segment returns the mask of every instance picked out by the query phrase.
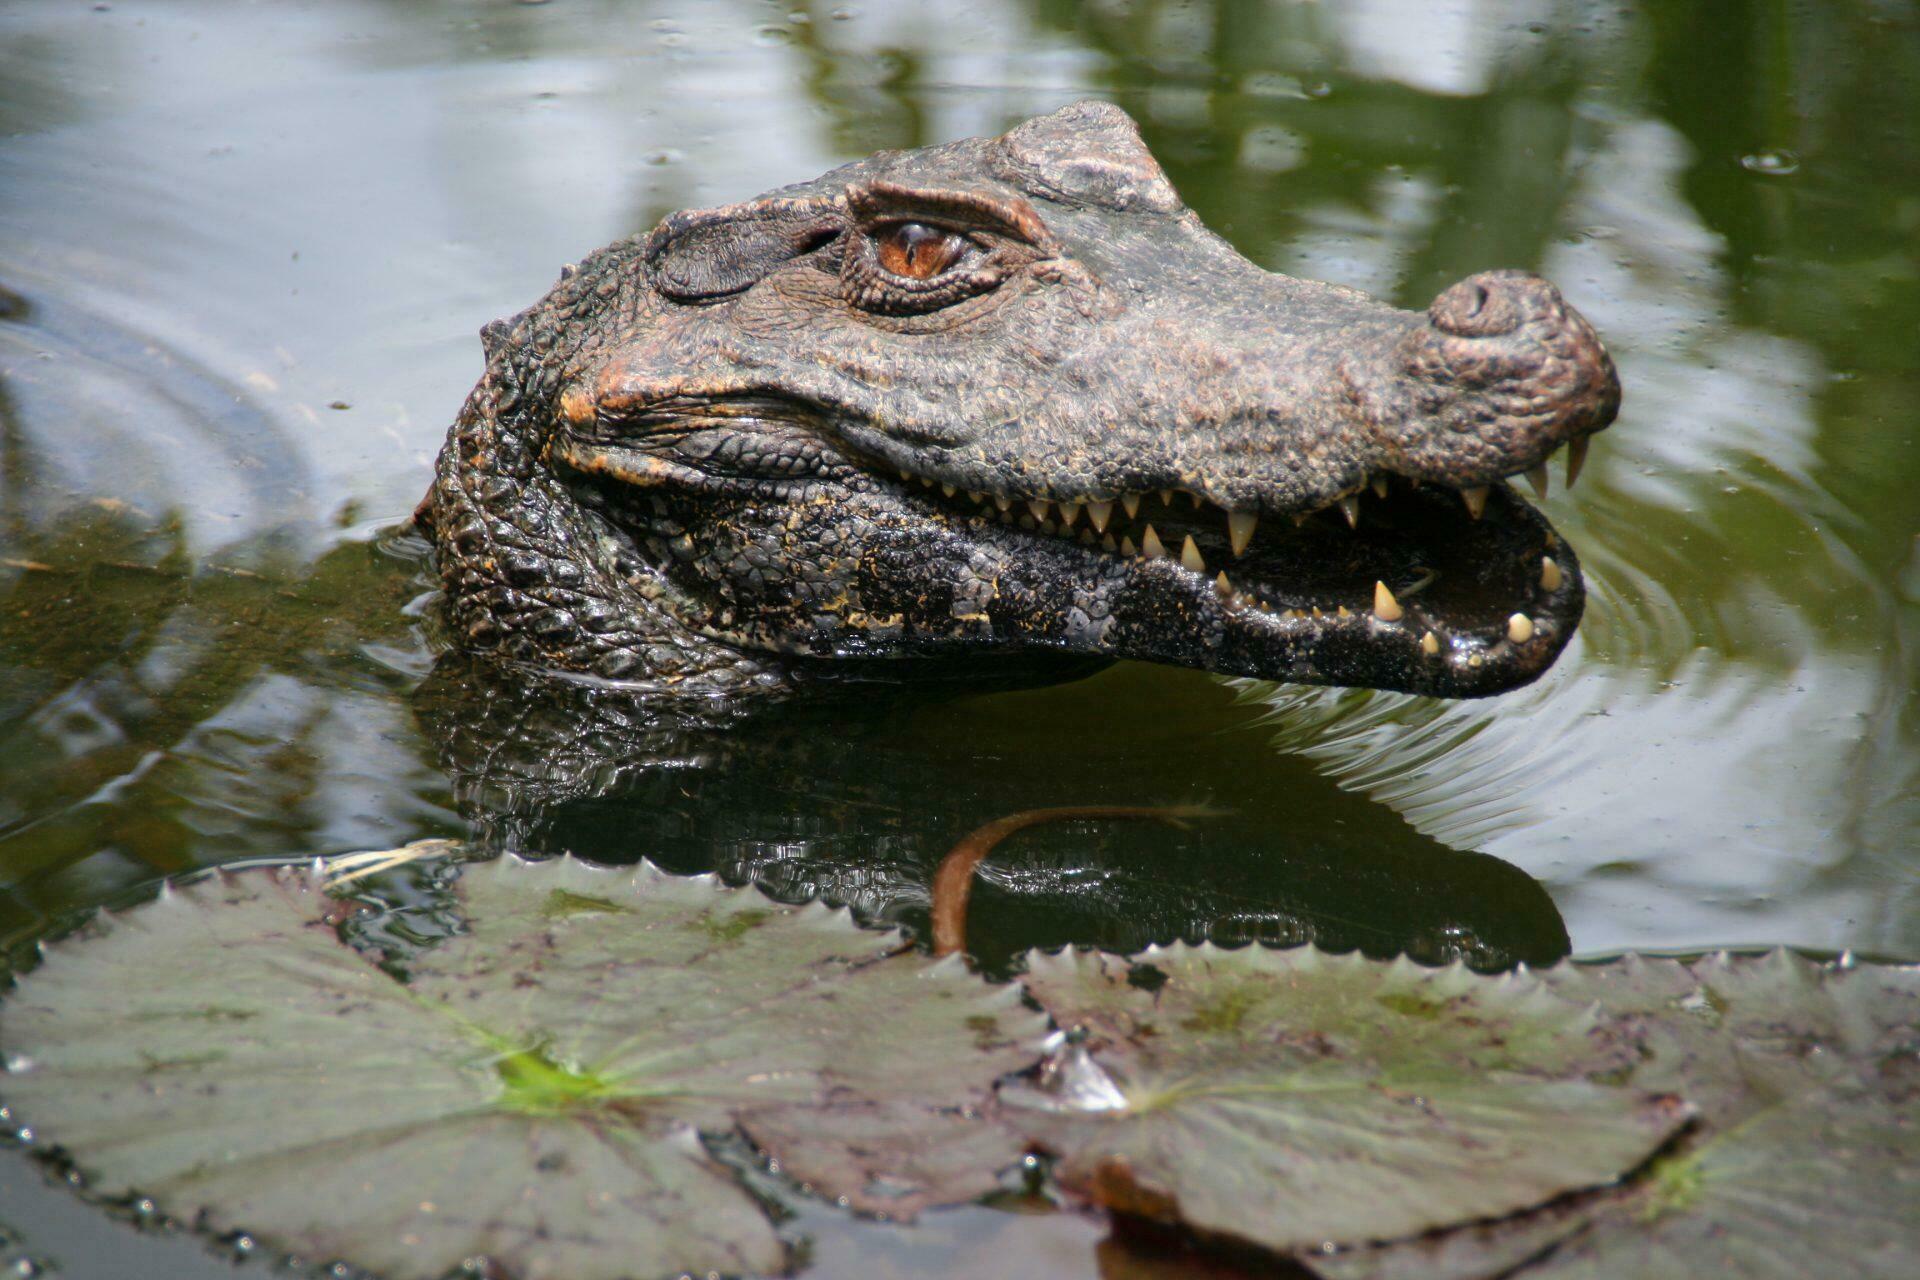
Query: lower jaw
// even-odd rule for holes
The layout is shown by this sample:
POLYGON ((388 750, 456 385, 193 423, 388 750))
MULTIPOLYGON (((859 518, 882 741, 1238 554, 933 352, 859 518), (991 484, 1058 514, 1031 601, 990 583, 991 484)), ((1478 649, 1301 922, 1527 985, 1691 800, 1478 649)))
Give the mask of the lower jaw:
POLYGON ((1584 594, 1576 556, 1543 517, 1504 486, 1495 487, 1481 519, 1472 520, 1454 495, 1439 488, 1394 493, 1389 501, 1369 502, 1354 529, 1339 514, 1313 516, 1296 528, 1287 524, 1234 557, 1222 536, 1199 520, 1163 514, 1161 540, 1198 554, 1201 565, 1185 564, 1170 551, 1159 561, 1136 559, 1110 596, 1111 621, 1101 629, 1100 647, 1119 656, 1200 668, 1219 673, 1304 683, 1363 686, 1450 697, 1486 696, 1526 684, 1548 669, 1570 639, 1583 610, 1584 594))

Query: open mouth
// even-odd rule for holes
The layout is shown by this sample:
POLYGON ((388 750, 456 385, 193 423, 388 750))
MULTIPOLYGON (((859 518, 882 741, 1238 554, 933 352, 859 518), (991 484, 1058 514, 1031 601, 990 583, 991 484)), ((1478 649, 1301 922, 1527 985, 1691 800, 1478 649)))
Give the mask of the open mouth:
MULTIPOLYGON (((1159 644, 1144 644, 1140 657, 1193 661, 1216 671, 1325 683, 1356 683, 1453 697, 1492 693, 1527 682, 1547 668, 1570 638, 1581 616, 1585 595, 1574 553, 1543 516, 1504 481, 1463 490, 1386 474, 1314 511, 1257 516, 1227 511, 1197 494, 1173 489, 1090 501, 1026 499, 966 491, 902 471, 903 479, 971 524, 1007 526, 1056 547, 1064 541, 1125 572, 1142 611, 1157 614, 1156 626, 1204 637, 1206 653, 1168 655, 1159 644)), ((1583 437, 1569 453, 1569 476, 1576 476, 1587 445, 1583 437)), ((1545 487, 1544 464, 1526 474, 1537 490, 1545 487)))

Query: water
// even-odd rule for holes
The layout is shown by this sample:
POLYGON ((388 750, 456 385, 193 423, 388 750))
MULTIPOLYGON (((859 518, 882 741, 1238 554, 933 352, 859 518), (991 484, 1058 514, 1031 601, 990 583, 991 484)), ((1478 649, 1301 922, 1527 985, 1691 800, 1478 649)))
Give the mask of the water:
MULTIPOLYGON (((1920 958, 1916 678, 1920 617, 1920 257, 1920 16, 1905 4, 1685 6, 1171 3, 363 3, 296 9, 205 3, 15 4, 0 13, 0 947, 10 951, 94 905, 134 900, 158 876, 238 860, 461 836, 723 873, 917 927, 933 863, 966 830, 1027 806, 1209 802, 1231 812, 1183 831, 1152 824, 1043 826, 995 856, 975 897, 972 947, 996 969, 1033 944, 1251 937, 1497 963, 1624 949, 1775 942, 1920 958), (529 697, 434 660, 424 638, 418 548, 391 531, 424 489, 432 451, 480 366, 477 327, 532 302, 566 263, 679 207, 732 201, 878 149, 994 131, 1087 94, 1125 105, 1189 203, 1256 261, 1421 306, 1445 283, 1489 266, 1531 267, 1555 279, 1609 341, 1627 396, 1575 492, 1547 505, 1588 566, 1593 597, 1579 639, 1538 686, 1482 704, 1292 689, 1129 665, 1052 689, 780 709, 738 725, 642 725, 585 695, 529 697)), ((1006 1275, 1185 1274, 1079 1219, 972 1209, 917 1232, 856 1224, 809 1206, 794 1229, 815 1239, 816 1275, 963 1273, 985 1255, 1006 1275)), ((228 1274, 187 1239, 99 1231, 97 1212, 14 1157, 0 1160, 0 1227, 32 1230, 0 1258, 49 1257, 86 1276, 142 1256, 170 1274, 228 1274)))

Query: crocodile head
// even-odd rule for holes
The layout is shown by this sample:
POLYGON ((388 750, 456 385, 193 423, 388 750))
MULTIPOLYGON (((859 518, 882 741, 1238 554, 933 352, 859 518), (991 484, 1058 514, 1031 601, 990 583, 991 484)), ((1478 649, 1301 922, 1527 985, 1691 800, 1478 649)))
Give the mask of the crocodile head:
POLYGON ((990 138, 875 156, 752 202, 670 216, 655 231, 597 252, 526 313, 485 330, 490 365, 451 433, 419 518, 435 541, 456 637, 545 666, 704 691, 781 687, 857 660, 1047 653, 1166 662, 1246 676, 1458 696, 1488 695, 1531 681, 1553 661, 1579 622, 1584 590, 1573 551, 1503 478, 1543 471, 1564 444, 1571 469, 1619 406, 1615 369, 1590 327, 1544 279, 1505 270, 1468 277, 1415 314, 1344 288, 1267 273, 1238 254, 1183 206, 1123 111, 1086 102, 990 138))

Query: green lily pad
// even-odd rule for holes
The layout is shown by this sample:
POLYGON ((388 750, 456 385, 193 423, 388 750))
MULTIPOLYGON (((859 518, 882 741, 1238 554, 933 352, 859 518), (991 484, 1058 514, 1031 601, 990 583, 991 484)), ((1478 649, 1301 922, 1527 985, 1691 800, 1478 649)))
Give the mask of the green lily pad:
POLYGON ((765 1113, 777 1114, 784 1159, 858 1180, 820 1190, 908 1214, 925 1203, 977 1196, 1021 1147, 973 1118, 995 1077, 1033 1061, 1045 1023, 1010 987, 988 987, 955 962, 891 956, 898 938, 855 929, 843 912, 785 905, 708 880, 507 859, 466 869, 454 889, 471 930, 419 956, 403 983, 345 945, 325 918, 331 902, 301 872, 256 870, 194 883, 53 946, 0 1008, 1 1092, 41 1142, 64 1147, 101 1193, 151 1195, 167 1213, 221 1231, 244 1229, 302 1257, 345 1260, 390 1277, 437 1277, 478 1254, 521 1280, 776 1271, 788 1260, 767 1208, 702 1142, 765 1113), (965 1133, 968 1166, 928 1171, 886 1152, 923 1150, 927 1133, 965 1133))
POLYGON ((1630 1083, 1686 1096, 1698 1107, 1697 1125, 1625 1186, 1501 1224, 1315 1262, 1316 1269, 1337 1280, 1392 1280, 1416 1275, 1647 1278, 1693 1275, 1907 1277, 1920 1269, 1920 968, 1825 965, 1780 950, 1763 956, 1711 956, 1691 961, 1629 957, 1615 964, 1562 966, 1542 976, 1552 990, 1605 1011, 1600 1036, 1631 1051, 1630 1083))
POLYGON ((1605 1082, 1629 1067, 1631 1046, 1595 1037, 1596 1012, 1555 994, 1532 973, 1484 979, 1458 967, 1438 971, 1318 952, 1176 946, 1126 961, 1093 952, 1030 955, 1027 987, 1062 1025, 1085 1039, 1059 1052, 1038 1089, 1004 1094, 1014 1122, 1057 1156, 1063 1185, 1108 1207, 1291 1253, 1401 1236, 1524 1210, 1572 1191, 1609 1183, 1642 1163, 1686 1121, 1689 1109, 1673 1096, 1605 1082))

